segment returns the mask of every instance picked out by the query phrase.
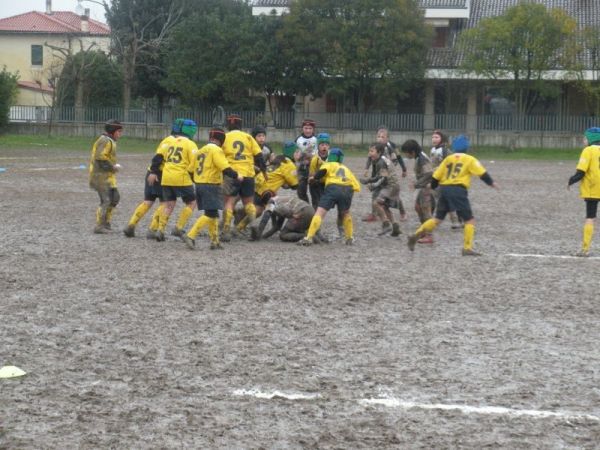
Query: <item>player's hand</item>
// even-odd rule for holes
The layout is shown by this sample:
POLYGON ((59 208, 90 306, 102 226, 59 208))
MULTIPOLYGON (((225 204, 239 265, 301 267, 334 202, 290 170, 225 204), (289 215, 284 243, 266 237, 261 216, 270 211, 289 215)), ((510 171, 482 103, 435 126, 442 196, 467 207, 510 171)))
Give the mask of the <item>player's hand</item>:
POLYGON ((402 174, 402 178, 408 177, 407 176, 407 171, 403 171, 402 174))
POLYGON ((368 178, 369 176, 369 171, 370 170, 366 169, 363 174, 364 179, 365 178, 368 178))
POLYGON ((372 192, 374 189, 373 185, 372 183, 368 183, 367 186, 368 190, 372 192))
POLYGON ((362 178, 360 178, 359 181, 361 184, 368 184, 368 178, 364 177, 362 178))
POLYGON ((158 181, 158 177, 156 174, 152 173, 148 175, 147 180, 149 185, 151 186, 155 185, 153 184, 158 181))
POLYGON ((495 182, 493 182, 491 186, 493 188, 497 190, 500 190, 499 185, 495 182))

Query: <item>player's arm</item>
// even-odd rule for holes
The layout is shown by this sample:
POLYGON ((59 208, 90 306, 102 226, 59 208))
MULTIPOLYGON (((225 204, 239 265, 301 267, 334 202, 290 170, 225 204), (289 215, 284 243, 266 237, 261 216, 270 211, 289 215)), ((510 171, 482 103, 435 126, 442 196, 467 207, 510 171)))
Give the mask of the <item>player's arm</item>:
POLYGON ((222 151, 215 151, 212 155, 212 160, 216 167, 221 171, 222 171, 223 175, 229 177, 233 179, 237 179, 241 182, 244 178, 237 173, 231 166, 229 162, 222 151))
POLYGON ((584 178, 585 174, 585 172, 583 170, 577 169, 575 174, 569 178, 568 183, 568 187, 580 181, 584 178))
POLYGON ((497 188, 497 186, 487 171, 482 175, 481 174, 480 179, 489 186, 495 188, 497 188))
POLYGON ((421 189, 427 187, 427 185, 431 183, 432 181, 432 177, 433 173, 432 171, 428 171, 421 174, 415 181, 414 185, 415 189, 421 189))
POLYGON ((316 172, 315 171, 314 178, 317 182, 318 181, 322 179, 327 173, 327 169, 325 169, 321 168, 321 169, 316 172))

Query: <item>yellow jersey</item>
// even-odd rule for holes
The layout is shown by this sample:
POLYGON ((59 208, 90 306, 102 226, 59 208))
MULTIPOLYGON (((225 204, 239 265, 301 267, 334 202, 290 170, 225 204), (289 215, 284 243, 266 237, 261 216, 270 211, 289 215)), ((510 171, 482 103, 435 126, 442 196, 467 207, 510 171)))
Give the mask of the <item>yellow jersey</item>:
POLYGON ((313 176, 320 168, 325 161, 317 154, 312 157, 312 158, 310 162, 309 169, 309 176, 313 176))
MULTIPOLYGON (((163 160, 159 167, 159 172, 162 173, 168 153, 168 150, 171 145, 170 144, 171 140, 169 139, 174 137, 173 136, 169 136, 161 141, 158 146, 156 150, 155 155, 158 154, 162 155, 163 159, 163 160)), ((147 169, 149 172, 151 168, 151 165, 149 165, 147 169)))
POLYGON ((90 186, 95 187, 105 186, 107 184, 112 188, 116 188, 116 180, 115 173, 111 171, 102 170, 99 161, 105 161, 114 166, 117 162, 116 153, 116 141, 107 135, 103 134, 95 142, 92 147, 89 171, 89 178, 90 186))
POLYGON ((198 149, 195 142, 184 136, 169 136, 162 141, 168 146, 166 157, 162 175, 161 185, 166 186, 174 186, 176 187, 189 186, 193 184, 190 173, 194 170, 195 161, 195 156, 198 149))
POLYGON ((255 173, 254 166, 254 156, 258 155, 262 155, 262 150, 254 138, 249 134, 240 130, 233 130, 226 133, 225 141, 223 145, 223 151, 233 170, 245 177, 254 177, 255 173))
POLYGON ((354 192, 360 192, 360 185, 354 174, 353 174, 349 168, 342 164, 337 162, 326 162, 321 165, 320 170, 325 170, 326 174, 323 178, 325 186, 332 184, 352 187, 354 192))
POLYGON ((261 195, 268 191, 275 193, 285 184, 294 187, 298 185, 297 169, 295 163, 286 158, 286 159, 276 166, 267 166, 268 179, 266 181, 262 173, 256 174, 255 191, 257 194, 261 195))
POLYGON ((461 185, 468 189, 470 186, 471 176, 481 176, 487 171, 476 158, 468 154, 462 153, 454 153, 446 157, 435 170, 432 177, 439 181, 439 185, 461 185))
POLYGON ((591 145, 583 149, 578 163, 576 169, 585 172, 585 174, 580 185, 580 194, 581 198, 600 199, 600 146, 596 145, 591 145))
POLYGON ((208 144, 199 149, 196 155, 193 177, 195 183, 214 184, 221 184, 223 181, 223 170, 231 167, 225 156, 221 147, 213 143, 208 143, 208 144))

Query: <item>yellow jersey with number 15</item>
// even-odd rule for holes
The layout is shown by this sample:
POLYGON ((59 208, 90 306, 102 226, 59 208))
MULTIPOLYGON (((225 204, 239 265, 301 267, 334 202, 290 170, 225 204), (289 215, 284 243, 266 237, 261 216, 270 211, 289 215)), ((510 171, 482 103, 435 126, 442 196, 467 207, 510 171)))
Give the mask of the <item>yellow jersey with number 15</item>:
POLYGON ((583 150, 582 152, 576 169, 585 172, 584 178, 581 180, 580 189, 580 194, 581 198, 600 199, 600 146, 596 145, 590 145, 583 150))
POLYGON ((463 153, 454 153, 446 157, 435 170, 432 177, 439 181, 439 185, 461 185, 468 189, 471 182, 471 176, 481 176, 487 171, 477 159, 470 155, 463 153))
POLYGON ((164 139, 162 144, 168 145, 161 181, 161 185, 178 187, 189 186, 193 184, 190 174, 193 171, 195 162, 195 156, 198 149, 195 142, 184 136, 170 136, 164 139))
POLYGON ((198 184, 221 184, 223 181, 223 170, 231 167, 222 150, 219 146, 213 143, 208 143, 208 144, 199 149, 196 155, 194 174, 194 182, 198 184))
POLYGON ((223 146, 223 151, 233 170, 245 177, 254 177, 255 173, 254 166, 254 156, 258 155, 262 155, 262 150, 254 138, 249 134, 240 130, 233 130, 226 133, 226 137, 223 146))
POLYGON ((323 177, 325 186, 332 184, 344 186, 351 186, 354 192, 360 192, 360 185, 354 174, 353 174, 349 168, 337 162, 326 162, 321 165, 319 170, 325 170, 327 174, 323 177))

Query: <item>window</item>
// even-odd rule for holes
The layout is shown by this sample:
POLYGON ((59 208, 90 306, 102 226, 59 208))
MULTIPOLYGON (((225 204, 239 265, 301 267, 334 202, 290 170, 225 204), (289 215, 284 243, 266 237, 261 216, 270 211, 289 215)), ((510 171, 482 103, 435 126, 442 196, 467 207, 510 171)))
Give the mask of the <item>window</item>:
POLYGON ((42 66, 43 64, 43 46, 41 45, 32 45, 31 48, 31 65, 36 66, 42 66))
POLYGON ((433 47, 436 48, 442 48, 447 47, 448 35, 448 28, 444 27, 436 27, 435 30, 434 28, 435 32, 433 43, 433 47))

